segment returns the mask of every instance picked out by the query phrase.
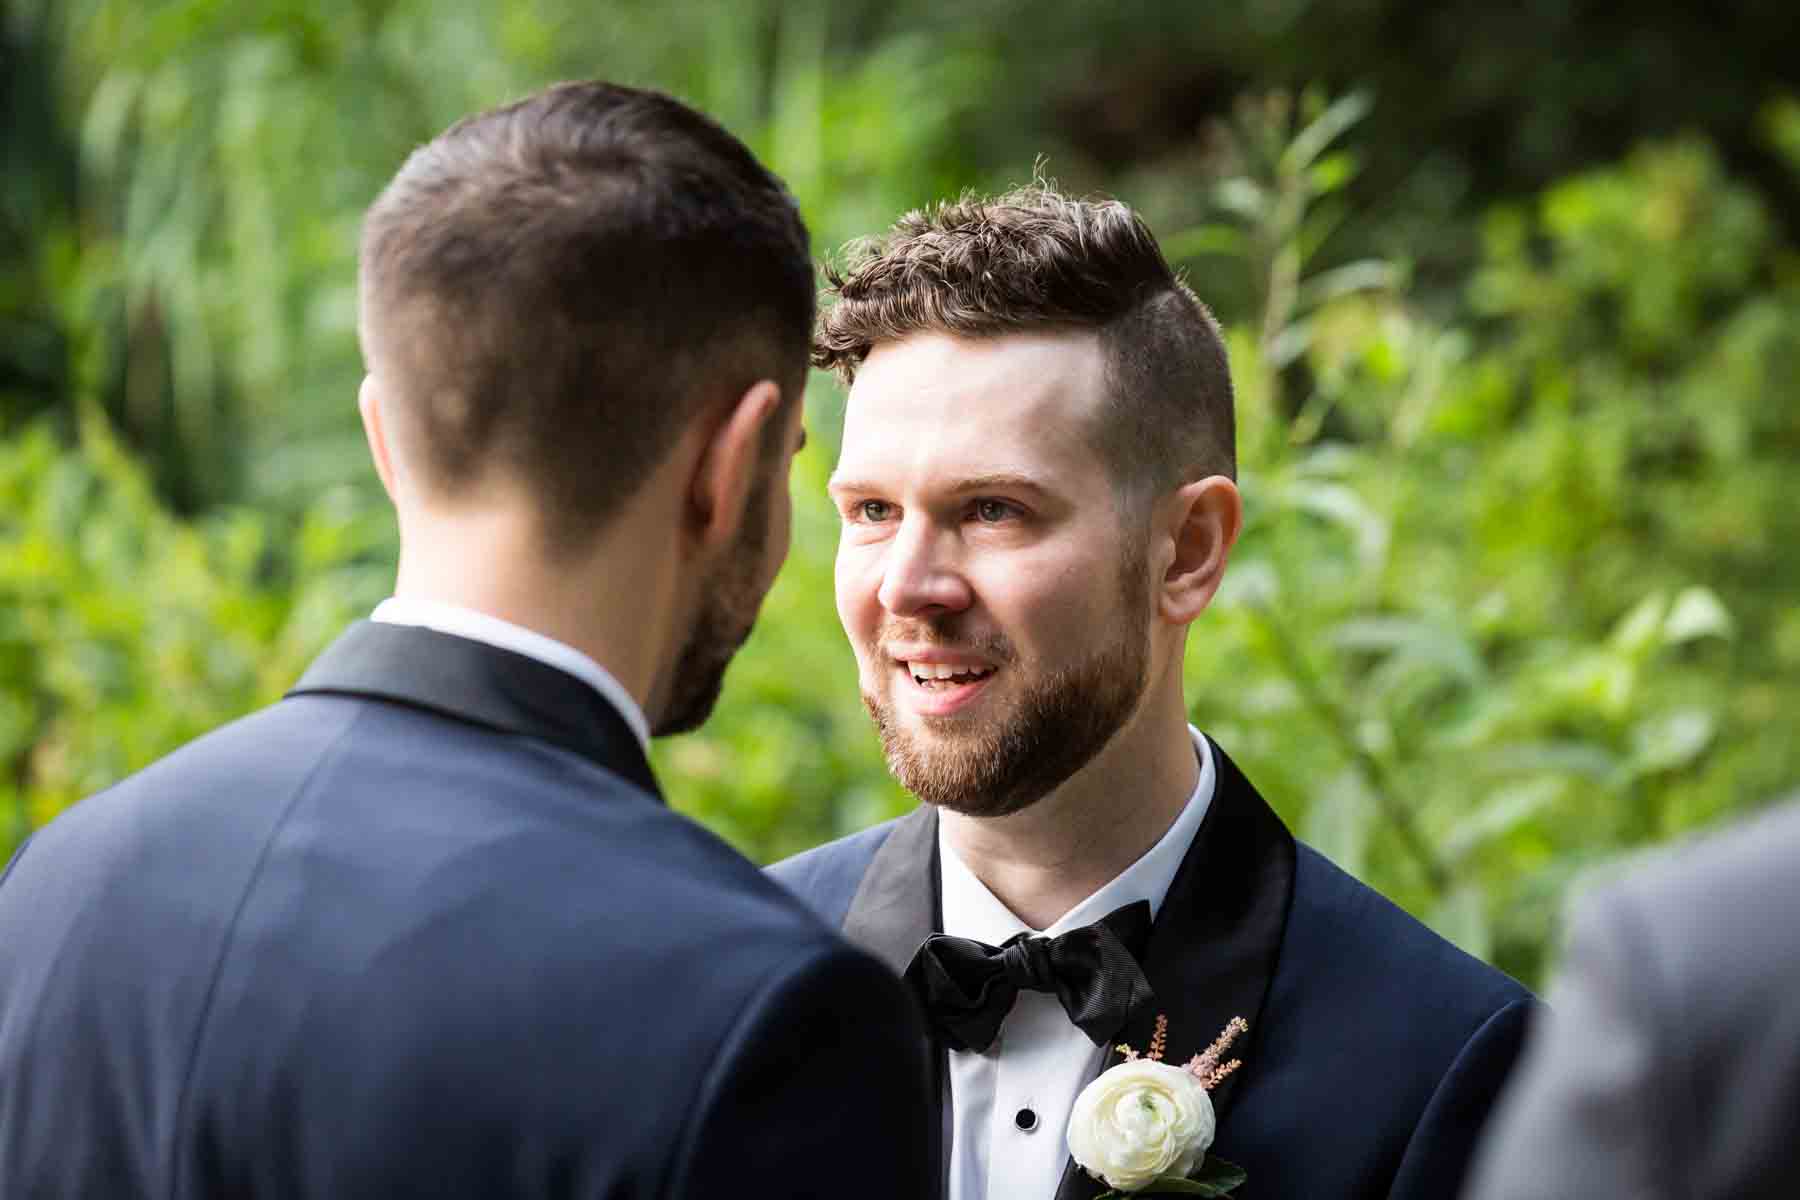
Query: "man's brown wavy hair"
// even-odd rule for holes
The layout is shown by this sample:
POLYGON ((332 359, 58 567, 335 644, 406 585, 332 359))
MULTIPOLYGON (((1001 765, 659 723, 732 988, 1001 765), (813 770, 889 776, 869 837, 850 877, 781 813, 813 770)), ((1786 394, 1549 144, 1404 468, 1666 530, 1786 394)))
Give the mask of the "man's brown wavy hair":
POLYGON ((1226 354, 1217 322, 1189 287, 1173 272, 1144 221, 1122 202, 1070 198, 1041 183, 990 198, 970 196, 906 214, 886 234, 851 245, 844 265, 828 269, 828 307, 814 337, 812 363, 835 371, 847 386, 875 347, 930 330, 973 339, 1063 329, 1096 331, 1104 354, 1108 393, 1094 433, 1123 493, 1143 497, 1209 474, 1235 475, 1233 395, 1226 354))

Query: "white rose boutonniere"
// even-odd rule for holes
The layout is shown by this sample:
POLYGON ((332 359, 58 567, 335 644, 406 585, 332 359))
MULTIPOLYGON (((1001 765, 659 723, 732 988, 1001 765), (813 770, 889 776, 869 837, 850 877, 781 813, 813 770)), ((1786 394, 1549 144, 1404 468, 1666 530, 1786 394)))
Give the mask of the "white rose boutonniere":
POLYGON ((1117 1065, 1093 1081, 1078 1097, 1071 1113, 1068 1141, 1074 1160, 1115 1189, 1134 1193, 1164 1174, 1185 1177, 1196 1167, 1214 1138, 1215 1118, 1211 1100, 1201 1083, 1185 1070, 1160 1062, 1141 1059, 1117 1065))
POLYGON ((1115 1190, 1106 1194, 1114 1198, 1130 1194, 1178 1194, 1224 1197, 1246 1179, 1243 1170, 1206 1153, 1215 1137, 1216 1119, 1209 1091, 1240 1065, 1238 1060, 1220 1064, 1223 1052, 1248 1025, 1236 1017, 1212 1046, 1179 1068, 1162 1061, 1168 1021, 1159 1015, 1149 1051, 1143 1057, 1126 1045, 1118 1047, 1128 1060, 1102 1073, 1078 1095, 1072 1110, 1066 1139, 1074 1162, 1115 1190))

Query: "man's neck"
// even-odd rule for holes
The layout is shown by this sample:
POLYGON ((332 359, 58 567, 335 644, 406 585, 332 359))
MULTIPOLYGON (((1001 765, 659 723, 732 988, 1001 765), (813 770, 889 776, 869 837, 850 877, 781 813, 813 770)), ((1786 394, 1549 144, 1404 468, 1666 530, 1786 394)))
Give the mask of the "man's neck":
POLYGON ((669 603, 646 603, 646 597, 666 590, 668 572, 654 570, 654 556, 629 553, 625 547, 601 546, 578 562, 551 564, 523 550, 516 530, 469 521, 447 528, 408 531, 404 539, 394 595, 407 600, 449 605, 485 614, 571 647, 598 664, 622 686, 642 710, 651 706, 668 631, 669 603), (634 562, 632 571, 606 570, 607 562, 634 562))
POLYGON ((940 814, 946 836, 959 857, 998 900, 1032 929, 1045 929, 1128 868, 1154 846, 1174 823, 1197 787, 1199 767, 1178 689, 1172 699, 1147 696, 1144 706, 1095 759, 1043 799, 1012 815, 980 819, 946 811, 940 814))

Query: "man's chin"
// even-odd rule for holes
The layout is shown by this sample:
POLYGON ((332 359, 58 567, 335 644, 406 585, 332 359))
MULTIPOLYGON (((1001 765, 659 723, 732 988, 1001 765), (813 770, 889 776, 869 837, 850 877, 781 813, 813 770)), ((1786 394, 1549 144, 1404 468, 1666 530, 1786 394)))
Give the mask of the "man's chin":
POLYGON ((889 772, 907 791, 924 804, 973 817, 994 817, 1019 811, 1039 797, 1035 795, 998 794, 1002 782, 991 775, 994 739, 982 723, 962 716, 903 715, 873 704, 869 706, 879 732, 889 772))
POLYGON ((999 795, 983 789, 952 790, 942 786, 943 775, 933 776, 935 783, 917 777, 910 783, 902 779, 902 785, 922 803, 939 810, 974 819, 993 819, 1012 815, 1032 806, 1048 793, 1038 790, 999 795))
POLYGON ((972 740, 992 725, 998 697, 985 692, 953 706, 911 703, 908 697, 887 694, 875 699, 865 692, 862 698, 866 709, 879 727, 908 731, 918 735, 957 741, 972 740))

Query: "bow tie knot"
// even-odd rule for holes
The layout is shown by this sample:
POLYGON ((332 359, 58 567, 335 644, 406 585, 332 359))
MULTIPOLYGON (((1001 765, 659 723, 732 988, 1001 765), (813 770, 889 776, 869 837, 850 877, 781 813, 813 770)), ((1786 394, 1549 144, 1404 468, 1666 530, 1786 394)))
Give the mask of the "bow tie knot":
POLYGON ((921 1006, 933 1031, 952 1049, 986 1052, 1022 990, 1055 994, 1073 1023, 1097 1045, 1106 1045, 1134 1016, 1148 1012, 1155 998, 1135 956, 1147 942, 1151 923, 1150 904, 1141 900, 1115 910, 1097 922, 1054 938, 1019 933, 997 948, 971 939, 935 934, 922 943, 904 975, 921 1006))
POLYGON ((1015 990, 1030 990, 1052 993, 1056 990, 1056 975, 1051 950, 1051 939, 1019 933, 1001 946, 1000 964, 1004 969, 1006 978, 1015 990))

